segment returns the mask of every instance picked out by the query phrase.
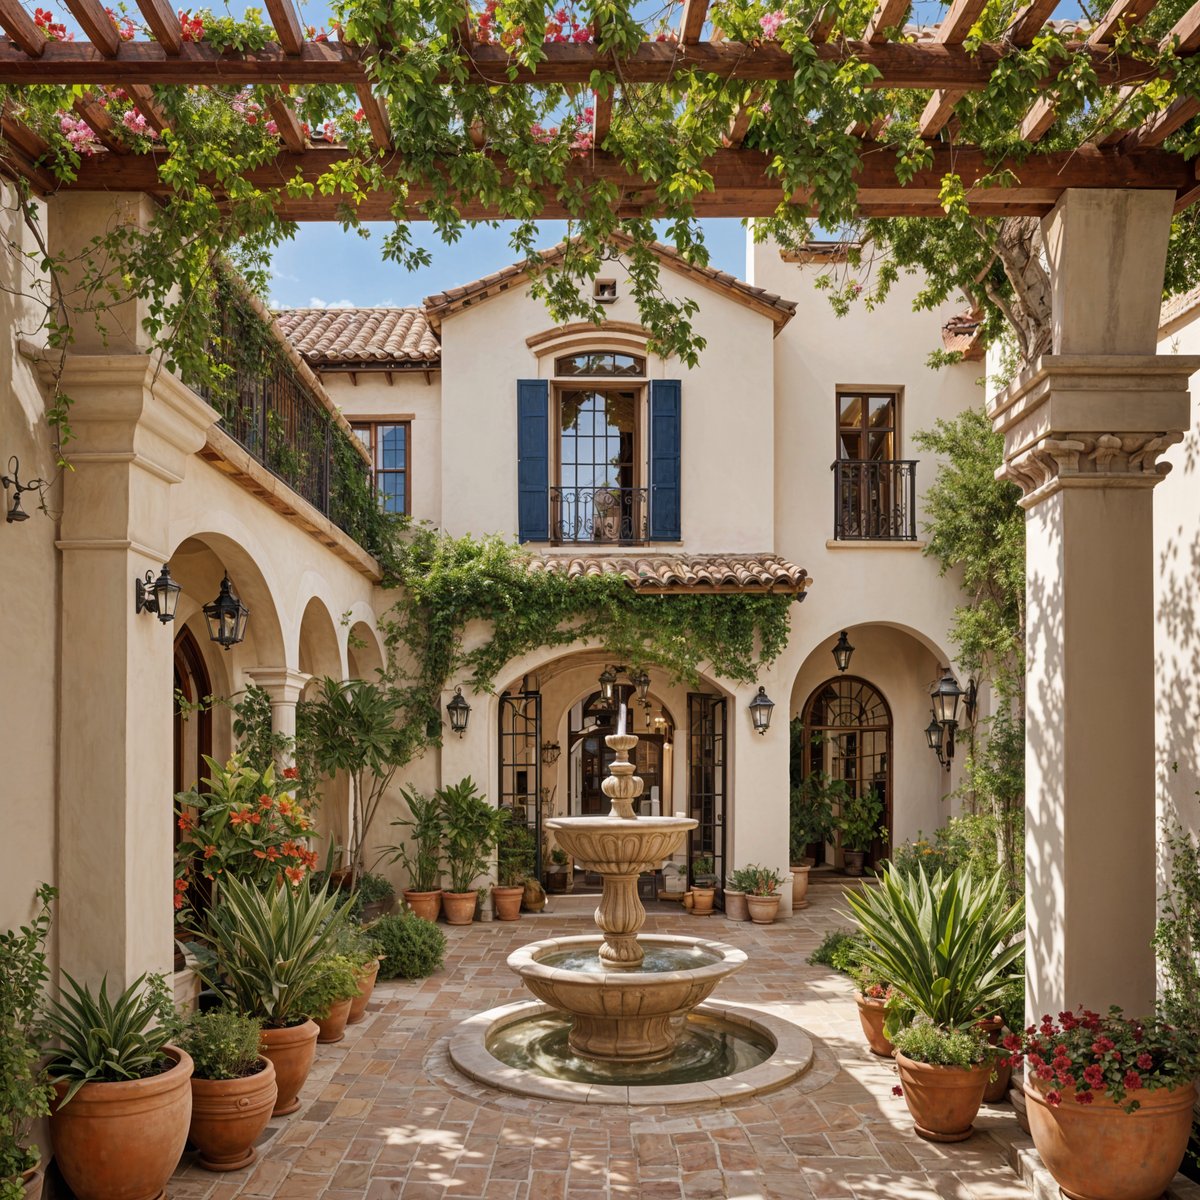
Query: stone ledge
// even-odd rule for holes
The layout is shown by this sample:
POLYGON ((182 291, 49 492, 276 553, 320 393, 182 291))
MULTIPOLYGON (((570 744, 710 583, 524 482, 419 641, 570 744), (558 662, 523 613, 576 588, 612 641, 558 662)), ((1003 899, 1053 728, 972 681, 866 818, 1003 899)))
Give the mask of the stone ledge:
POLYGON ((927 546, 927 542, 923 540, 879 539, 828 539, 825 544, 826 548, 830 550, 856 550, 860 549, 883 550, 923 551, 927 546))

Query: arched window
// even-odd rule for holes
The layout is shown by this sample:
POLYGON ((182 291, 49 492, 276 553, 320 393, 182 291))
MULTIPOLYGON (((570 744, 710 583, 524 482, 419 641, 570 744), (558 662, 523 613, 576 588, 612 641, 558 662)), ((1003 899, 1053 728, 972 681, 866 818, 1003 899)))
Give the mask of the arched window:
POLYGON ((555 375, 560 376, 606 377, 633 378, 645 377, 645 359, 634 355, 611 351, 590 351, 557 358, 555 364, 555 375))
POLYGON ((887 702, 874 686, 864 679, 853 676, 839 676, 828 680, 813 691, 802 710, 801 779, 807 779, 819 771, 832 780, 843 780, 856 798, 873 791, 883 804, 884 815, 881 824, 888 832, 888 840, 876 839, 867 862, 877 862, 889 853, 892 825, 892 716, 887 702))

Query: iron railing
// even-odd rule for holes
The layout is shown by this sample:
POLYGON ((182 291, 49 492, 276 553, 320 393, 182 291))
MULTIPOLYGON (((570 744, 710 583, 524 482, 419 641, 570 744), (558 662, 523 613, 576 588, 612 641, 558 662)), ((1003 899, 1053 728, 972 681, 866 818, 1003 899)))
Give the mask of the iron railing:
POLYGON ((357 499, 372 494, 371 468, 314 390, 308 385, 279 345, 275 333, 230 282, 222 281, 218 288, 217 327, 208 349, 213 359, 230 369, 218 385, 200 384, 195 388, 221 415, 221 427, 255 459, 346 532, 362 540, 357 499))
POLYGON ((916 461, 898 460, 838 460, 831 465, 834 476, 834 540, 916 540, 916 461))
POLYGON ((641 544, 648 540, 648 489, 601 486, 584 488, 549 488, 549 499, 551 541, 561 543, 641 544))

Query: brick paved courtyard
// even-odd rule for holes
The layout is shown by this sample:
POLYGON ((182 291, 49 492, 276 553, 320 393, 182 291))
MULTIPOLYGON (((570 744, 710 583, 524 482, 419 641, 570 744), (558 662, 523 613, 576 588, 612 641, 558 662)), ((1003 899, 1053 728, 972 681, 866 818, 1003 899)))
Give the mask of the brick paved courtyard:
POLYGON ((1015 1117, 1008 1105, 982 1109, 972 1140, 955 1146, 934 1146, 915 1137, 903 1100, 891 1096, 895 1069, 866 1050, 847 980, 804 961, 828 929, 839 923, 840 886, 812 887, 813 904, 792 920, 768 927, 667 913, 651 914, 645 930, 707 936, 745 948, 751 960, 715 997, 757 1003, 796 1020, 815 1038, 814 1066, 798 1082, 777 1092, 721 1106, 662 1109, 599 1107, 522 1099, 486 1090, 457 1075, 446 1058, 446 1038, 460 1018, 523 997, 504 960, 513 947, 538 938, 589 931, 590 918, 547 916, 447 930, 450 945, 445 969, 429 981, 383 983, 372 998, 368 1017, 338 1045, 321 1046, 298 1113, 272 1122, 260 1146, 261 1160, 248 1170, 218 1176, 194 1167, 188 1154, 167 1191, 172 1200, 228 1200, 240 1196, 295 1200, 598 1200, 625 1196, 659 1200, 798 1200, 810 1197, 983 1200, 1030 1197, 1008 1165, 1003 1141, 1014 1139, 1015 1117))

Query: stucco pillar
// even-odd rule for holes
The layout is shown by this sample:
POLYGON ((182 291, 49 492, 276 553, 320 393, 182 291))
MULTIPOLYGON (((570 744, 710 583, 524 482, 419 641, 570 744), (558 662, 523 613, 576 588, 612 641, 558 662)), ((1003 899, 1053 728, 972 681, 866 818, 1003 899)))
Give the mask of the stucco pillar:
MULTIPOLYGON (((296 705, 302 696, 304 688, 311 678, 310 674, 284 667, 255 667, 248 671, 253 683, 267 693, 271 702, 273 731, 294 740, 296 731, 296 705)), ((290 752, 286 756, 287 762, 283 765, 289 765, 293 757, 290 752)))
POLYGON ((61 699, 59 810, 60 962, 75 978, 96 984, 104 974, 117 991, 144 971, 171 971, 173 950, 172 652, 174 625, 164 626, 153 613, 134 613, 134 581, 151 570, 156 576, 174 549, 168 543, 170 496, 217 414, 145 355, 75 356, 67 362, 62 389, 75 400, 70 419, 76 437, 68 451, 73 469, 65 474, 64 511, 58 547, 62 554, 61 699))
POLYGON ((1200 359, 1154 354, 1173 193, 1067 191, 1044 224, 1053 288, 1053 351, 1029 365, 989 406, 994 426, 1005 435, 1005 476, 1023 488, 1027 533, 1026 926, 1029 1019, 1083 1005, 1102 1011, 1115 1003, 1138 1015, 1151 1011, 1156 993, 1151 939, 1155 917, 1155 833, 1152 489, 1169 469, 1158 456, 1180 438, 1189 420, 1188 380, 1200 359))

